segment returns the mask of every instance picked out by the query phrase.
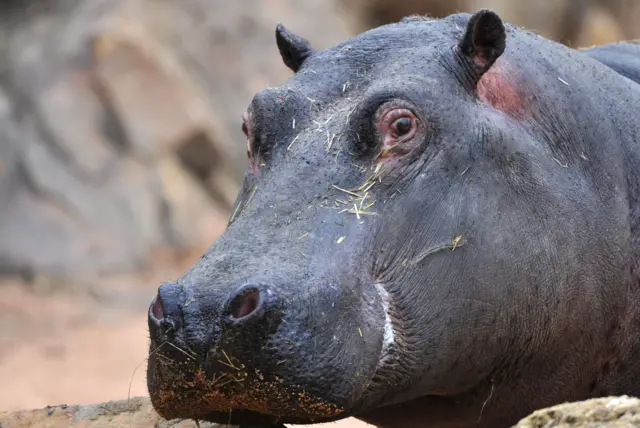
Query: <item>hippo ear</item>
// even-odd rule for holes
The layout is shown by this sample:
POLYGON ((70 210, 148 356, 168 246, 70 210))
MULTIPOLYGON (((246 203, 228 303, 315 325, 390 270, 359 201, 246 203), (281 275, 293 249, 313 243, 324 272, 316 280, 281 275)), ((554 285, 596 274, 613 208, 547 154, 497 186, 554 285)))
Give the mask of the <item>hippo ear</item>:
POLYGON ((506 45, 506 34, 505 27, 501 19, 496 13, 489 10, 483 9, 474 14, 468 22, 465 33, 458 45, 459 52, 471 65, 471 76, 474 86, 479 81, 482 76, 504 52, 506 45))
POLYGON ((294 72, 298 71, 308 57, 312 55, 315 51, 307 40, 287 30, 282 24, 278 24, 276 28, 276 40, 278 48, 284 63, 289 68, 294 72))

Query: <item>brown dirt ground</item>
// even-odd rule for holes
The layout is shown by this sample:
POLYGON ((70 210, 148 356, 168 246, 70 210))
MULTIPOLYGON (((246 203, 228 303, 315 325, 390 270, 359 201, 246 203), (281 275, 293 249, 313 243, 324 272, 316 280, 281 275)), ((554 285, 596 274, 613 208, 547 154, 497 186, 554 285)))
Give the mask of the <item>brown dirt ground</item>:
MULTIPOLYGON (((110 278, 93 279, 80 284, 61 283, 53 279, 39 278, 29 283, 6 280, 0 282, 2 297, 0 302, 0 410, 14 410, 36 408, 57 404, 88 404, 136 396, 147 396, 145 378, 147 345, 146 311, 158 284, 165 280, 173 279, 196 259, 201 252, 197 251, 178 260, 158 257, 158 266, 147 273, 110 278)), ((367 426, 356 421, 349 420, 329 425, 339 428, 354 428, 367 426)))

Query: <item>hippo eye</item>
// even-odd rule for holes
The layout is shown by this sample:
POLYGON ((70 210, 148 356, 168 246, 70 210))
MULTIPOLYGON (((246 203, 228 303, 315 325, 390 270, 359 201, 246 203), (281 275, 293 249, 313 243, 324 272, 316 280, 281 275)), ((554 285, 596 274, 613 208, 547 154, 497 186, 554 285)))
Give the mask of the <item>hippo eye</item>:
POLYGON ((418 120, 415 115, 411 110, 404 108, 393 108, 385 111, 378 123, 378 130, 382 139, 383 147, 388 149, 398 144, 411 139, 415 136, 418 129, 418 120))
POLYGON ((395 121, 392 125, 392 129, 395 135, 399 137, 407 134, 411 131, 413 124, 411 118, 407 117, 401 117, 395 121))

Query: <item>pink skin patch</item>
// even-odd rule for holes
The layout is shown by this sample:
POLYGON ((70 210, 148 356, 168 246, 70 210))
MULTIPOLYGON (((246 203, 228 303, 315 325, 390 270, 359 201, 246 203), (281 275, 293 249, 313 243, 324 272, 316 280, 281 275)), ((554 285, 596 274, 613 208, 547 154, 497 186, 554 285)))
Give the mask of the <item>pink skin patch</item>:
POLYGON ((247 140, 247 157, 248 157, 252 173, 256 175, 259 173, 259 166, 257 161, 254 157, 251 148, 251 141, 249 137, 247 140))
POLYGON ((485 67, 487 63, 487 62, 486 58, 481 54, 483 53, 479 53, 473 56, 473 60, 475 63, 476 64, 481 67, 485 67))
POLYGON ((260 171, 259 167, 256 161, 251 161, 251 168, 252 172, 254 175, 258 175, 260 171))
POLYGON ((259 172, 259 162, 254 157, 251 145, 252 145, 252 130, 251 123, 248 112, 245 112, 242 117, 243 121, 242 129, 247 138, 246 143, 246 151, 252 173, 257 176, 259 172))
POLYGON ((514 79, 510 76, 506 62, 499 58, 493 65, 482 77, 478 83, 477 88, 477 93, 480 99, 483 102, 515 118, 520 119, 525 117, 526 110, 524 104, 523 98, 516 88, 514 79))
POLYGON ((377 158, 377 162, 386 165, 390 165, 396 162, 398 158, 408 153, 407 151, 393 150, 397 148, 386 148, 388 149, 383 149, 380 153, 377 158))

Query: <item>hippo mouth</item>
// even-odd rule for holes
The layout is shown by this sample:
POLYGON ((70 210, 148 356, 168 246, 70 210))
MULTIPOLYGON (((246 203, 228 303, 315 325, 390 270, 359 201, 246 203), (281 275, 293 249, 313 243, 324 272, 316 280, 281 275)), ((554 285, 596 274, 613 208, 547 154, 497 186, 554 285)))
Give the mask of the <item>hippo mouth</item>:
POLYGON ((152 402, 157 412, 165 419, 189 419, 200 420, 222 424, 268 427, 280 426, 284 418, 286 423, 301 424, 312 422, 327 422, 342 417, 342 409, 293 385, 286 384, 275 375, 263 375, 257 370, 250 370, 241 366, 224 372, 218 372, 214 375, 208 375, 207 365, 183 360, 179 362, 169 358, 162 350, 162 346, 157 347, 151 346, 154 357, 150 358, 149 389, 152 402), (179 370, 175 370, 177 365, 181 366, 179 370))
POLYGON ((280 427, 283 422, 297 424, 327 422, 345 417, 343 408, 310 392, 279 374, 279 368, 286 368, 286 361, 273 367, 258 367, 249 359, 242 362, 234 356, 233 349, 217 343, 205 352, 199 352, 190 346, 179 331, 172 331, 172 326, 163 325, 162 306, 156 297, 149 308, 149 322, 151 341, 149 353, 147 382, 151 400, 156 411, 165 419, 192 419, 224 424, 247 425, 259 427, 280 427))
MULTIPOLYGON (((190 376, 190 370, 180 370, 184 375, 181 383, 175 382, 175 371, 171 372, 174 382, 170 382, 164 375, 165 371, 161 369, 154 371, 153 375, 156 388, 150 388, 152 402, 158 413, 166 419, 194 419, 223 424, 248 424, 271 427, 283 419, 277 415, 286 415, 286 423, 302 423, 329 421, 341 414, 341 409, 318 398, 304 392, 302 388, 284 385, 276 381, 256 378, 250 379, 246 372, 218 376, 215 380, 207 377, 204 370, 200 369, 190 376)), ((153 364, 161 367, 165 364, 157 361, 153 364)))

